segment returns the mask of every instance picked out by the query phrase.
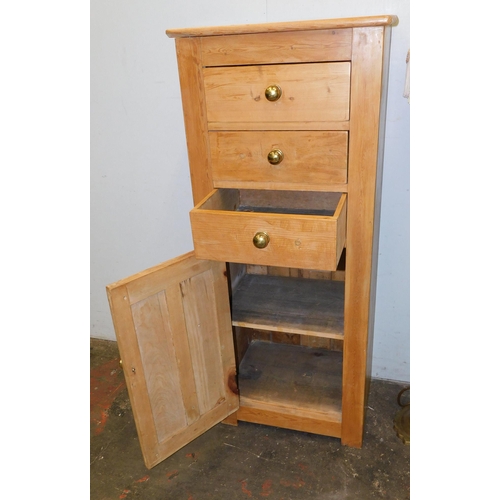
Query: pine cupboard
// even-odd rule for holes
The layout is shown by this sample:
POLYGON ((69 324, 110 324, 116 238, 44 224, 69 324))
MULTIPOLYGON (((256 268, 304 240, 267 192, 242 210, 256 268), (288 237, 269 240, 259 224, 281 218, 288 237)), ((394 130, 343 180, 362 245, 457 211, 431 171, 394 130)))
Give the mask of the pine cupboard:
POLYGON ((397 23, 396 16, 385 16, 219 27, 167 30, 176 46, 194 205, 190 215, 194 251, 107 286, 107 294, 145 465, 151 468, 220 421, 235 425, 240 420, 337 437, 346 446, 361 447, 371 359, 386 87, 391 26, 397 23))

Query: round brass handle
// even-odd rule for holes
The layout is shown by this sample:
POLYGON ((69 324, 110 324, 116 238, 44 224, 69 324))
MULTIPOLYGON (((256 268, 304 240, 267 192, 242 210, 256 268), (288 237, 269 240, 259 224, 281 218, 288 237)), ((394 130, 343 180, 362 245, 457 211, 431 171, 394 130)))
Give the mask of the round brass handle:
POLYGON ((267 100, 272 102, 277 100, 281 97, 282 93, 282 89, 277 85, 271 85, 266 88, 265 92, 265 96, 267 100))
POLYGON ((271 151, 268 154, 267 158, 269 163, 273 165, 276 165, 282 162, 284 158, 284 156, 283 152, 279 149, 275 149, 271 151))
POLYGON ((257 232, 253 238, 253 243, 256 248, 262 249, 266 247, 269 243, 270 239, 266 232, 257 232))

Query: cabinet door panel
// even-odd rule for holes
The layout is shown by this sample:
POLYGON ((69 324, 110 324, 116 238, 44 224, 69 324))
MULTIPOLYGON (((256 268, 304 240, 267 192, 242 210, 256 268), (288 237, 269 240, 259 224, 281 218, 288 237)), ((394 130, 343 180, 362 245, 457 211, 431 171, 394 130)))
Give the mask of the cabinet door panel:
POLYGON ((107 291, 125 376, 145 463, 150 468, 238 409, 238 399, 235 378, 235 364, 225 263, 197 260, 192 252, 108 286, 107 291))

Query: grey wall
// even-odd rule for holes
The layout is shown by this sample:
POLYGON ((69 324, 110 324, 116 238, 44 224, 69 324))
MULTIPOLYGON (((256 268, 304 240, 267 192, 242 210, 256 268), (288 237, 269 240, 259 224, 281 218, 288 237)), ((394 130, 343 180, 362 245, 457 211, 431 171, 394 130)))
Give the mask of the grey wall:
POLYGON ((222 0, 184 0, 180 2, 153 0, 101 1, 91 0, 91 312, 90 337, 115 340, 105 289, 108 284, 193 249, 188 215, 192 202, 174 42, 165 35, 165 29, 170 28, 393 14, 399 16, 399 25, 393 28, 383 182, 374 345, 373 376, 409 382, 410 373, 409 236, 409 104, 403 96, 407 52, 410 46, 409 0, 386 0, 334 1, 328 0, 256 0, 249 2, 222 0))

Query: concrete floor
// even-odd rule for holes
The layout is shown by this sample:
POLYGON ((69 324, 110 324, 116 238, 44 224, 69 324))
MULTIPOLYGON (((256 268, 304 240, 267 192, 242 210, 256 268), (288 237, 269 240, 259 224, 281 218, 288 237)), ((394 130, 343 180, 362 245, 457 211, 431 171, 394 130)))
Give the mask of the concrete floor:
POLYGON ((399 408, 396 397, 404 385, 373 379, 368 404, 364 444, 362 449, 354 449, 341 446, 339 439, 242 422, 236 427, 219 424, 149 471, 144 465, 122 371, 119 365, 119 356, 116 342, 91 339, 91 383, 90 500, 138 499, 153 500, 203 500, 207 499, 228 500, 267 498, 271 500, 301 500, 388 499, 401 500, 410 498, 410 446, 403 444, 393 429, 393 420, 399 408))

